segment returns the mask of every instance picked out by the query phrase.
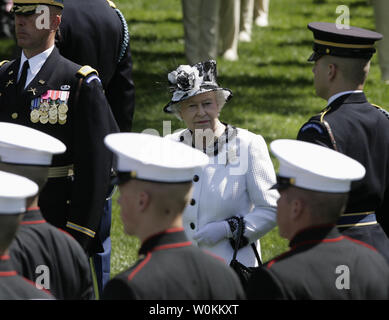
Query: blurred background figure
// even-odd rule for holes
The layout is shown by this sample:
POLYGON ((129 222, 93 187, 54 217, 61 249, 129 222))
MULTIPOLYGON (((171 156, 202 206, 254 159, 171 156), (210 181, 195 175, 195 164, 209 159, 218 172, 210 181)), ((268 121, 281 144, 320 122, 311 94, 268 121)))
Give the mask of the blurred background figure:
POLYGON ((64 57, 80 65, 89 65, 98 71, 104 88, 106 97, 110 105, 116 121, 121 131, 131 131, 133 115, 135 106, 135 91, 132 76, 132 61, 127 23, 120 11, 112 1, 102 0, 65 0, 62 19, 56 45, 64 57))
POLYGON ((251 40, 252 29, 254 12, 254 0, 241 0, 241 9, 240 22, 240 26, 239 41, 244 42, 250 42, 251 40))
POLYGON ((10 0, 0 0, 0 38, 12 38, 14 26, 12 17, 10 13, 10 11, 12 7, 12 1, 10 0))
POLYGON ((268 20, 269 8, 269 1, 271 0, 255 0, 254 3, 254 16, 255 24, 260 27, 267 27, 269 24, 268 20))
POLYGON ((216 59, 217 53, 218 31, 220 0, 209 1, 205 0, 182 0, 182 5, 185 40, 185 52, 188 63, 193 64, 210 59, 216 59))
POLYGON ((223 59, 230 61, 234 61, 238 60, 238 45, 240 22, 240 12, 241 0, 224 0, 220 5, 219 28, 219 32, 220 36, 219 38, 220 52, 223 59))
MULTIPOLYGON (((132 59, 130 47, 130 41, 127 23, 121 12, 112 1, 104 0, 65 0, 62 20, 56 43, 62 55, 72 61, 82 65, 89 65, 96 69, 102 82, 106 96, 120 131, 131 131, 135 104, 135 88, 132 78, 132 59)), ((110 235, 111 219, 111 195, 109 195, 105 204, 105 210, 99 228, 99 235, 105 251, 94 255, 94 263, 100 294, 104 286, 110 277, 110 265, 111 243, 110 235)))
POLYGON ((388 17, 389 7, 389 1, 385 0, 373 0, 374 14, 375 18, 376 30, 383 35, 383 39, 378 43, 378 53, 379 63, 381 71, 381 77, 384 82, 389 85, 389 23, 388 17))

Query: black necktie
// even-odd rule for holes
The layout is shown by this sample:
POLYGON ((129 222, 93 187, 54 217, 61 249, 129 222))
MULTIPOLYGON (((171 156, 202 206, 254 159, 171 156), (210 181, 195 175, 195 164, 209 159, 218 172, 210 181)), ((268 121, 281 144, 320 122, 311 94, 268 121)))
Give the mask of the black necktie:
POLYGON ((24 89, 26 82, 27 76, 27 72, 29 68, 29 64, 28 60, 26 60, 23 65, 22 72, 18 82, 18 92, 21 93, 25 90, 24 89))

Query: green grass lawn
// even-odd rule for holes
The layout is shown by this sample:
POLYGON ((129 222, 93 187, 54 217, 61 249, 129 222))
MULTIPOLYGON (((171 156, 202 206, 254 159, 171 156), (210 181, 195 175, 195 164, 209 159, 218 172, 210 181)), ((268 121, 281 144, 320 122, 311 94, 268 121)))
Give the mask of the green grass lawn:
MULTIPOLYGON (((314 95, 312 65, 306 62, 311 52, 312 34, 306 27, 308 23, 314 21, 335 22, 338 15, 335 11, 337 6, 342 4, 350 7, 350 24, 374 30, 374 21, 373 10, 368 0, 270 0, 270 28, 261 28, 254 26, 252 42, 239 44, 239 61, 233 62, 218 60, 218 80, 219 84, 232 90, 235 97, 222 109, 221 120, 239 127, 261 134, 269 144, 272 140, 280 138, 295 138, 299 128, 312 115, 319 112, 327 103, 314 95)), ((177 0, 160 0, 156 1, 134 0, 115 0, 128 22, 131 38, 131 47, 134 65, 133 76, 136 87, 136 107, 134 119, 134 132, 141 132, 148 128, 156 129, 162 135, 163 121, 171 121, 172 131, 185 126, 175 118, 163 113, 162 109, 170 98, 167 92, 167 73, 181 64, 185 64, 181 2, 177 0)), ((114 198, 112 232, 112 276, 130 266, 137 258, 138 241, 132 237, 124 236, 118 206, 115 201, 117 193, 114 198)), ((377 56, 374 56, 369 78, 366 85, 365 92, 372 103, 387 107, 389 103, 389 90, 380 79, 380 73, 377 56)), ((287 249, 287 242, 279 237, 276 228, 262 239, 262 253, 264 262, 287 249)), ((10 57, 12 50, 12 41, 0 41, 0 59, 10 57)), ((276 167, 276 161, 272 158, 276 167)))

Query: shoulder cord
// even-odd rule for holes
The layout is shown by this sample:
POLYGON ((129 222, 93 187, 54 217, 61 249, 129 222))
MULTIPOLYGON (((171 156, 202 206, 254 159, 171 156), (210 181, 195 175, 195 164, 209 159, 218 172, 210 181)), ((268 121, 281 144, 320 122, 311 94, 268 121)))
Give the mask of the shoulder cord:
POLYGON ((338 151, 337 145, 331 128, 329 124, 325 119, 324 121, 324 116, 331 108, 332 107, 328 107, 321 113, 320 122, 323 123, 326 128, 330 138, 331 143, 335 151, 338 151))
POLYGON ((129 33, 127 24, 125 19, 123 15, 119 9, 115 8, 113 8, 116 12, 121 21, 123 28, 123 40, 122 42, 118 60, 117 63, 120 63, 122 59, 129 44, 129 33))
POLYGON ((388 120, 389 120, 389 112, 381 107, 375 104, 370 104, 373 106, 379 111, 385 115, 388 120))

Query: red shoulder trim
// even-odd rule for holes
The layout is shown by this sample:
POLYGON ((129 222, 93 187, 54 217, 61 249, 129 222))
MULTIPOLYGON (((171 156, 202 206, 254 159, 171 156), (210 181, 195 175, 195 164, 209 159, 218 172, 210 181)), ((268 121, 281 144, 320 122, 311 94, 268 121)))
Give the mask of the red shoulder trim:
POLYGON ((218 260, 223 261, 221 262, 226 263, 225 259, 224 259, 221 257, 207 250, 203 250, 203 252, 217 259, 218 260))
POLYGON ((21 220, 20 225, 30 225, 41 224, 46 223, 46 220, 42 219, 43 220, 27 221, 22 221, 21 220))
POLYGON ((0 277, 6 277, 13 276, 17 275, 17 272, 13 270, 14 271, 4 271, 0 272, 0 277))
POLYGON ((184 231, 184 228, 182 227, 178 227, 174 228, 167 229, 162 233, 171 233, 184 231))
POLYGON ((150 259, 152 254, 149 252, 144 260, 129 274, 128 279, 129 281, 133 279, 136 274, 137 273, 147 264, 150 259))
POLYGON ((164 245, 156 246, 151 252, 162 250, 174 248, 184 247, 187 246, 191 246, 192 244, 192 242, 188 241, 186 242, 178 243, 168 244, 164 245))
POLYGON ((310 240, 298 243, 290 249, 293 250, 298 247, 304 245, 312 244, 323 243, 328 243, 337 242, 342 240, 346 237, 344 236, 340 236, 336 238, 325 239, 321 240, 310 240))
POLYGON ((68 232, 60 228, 57 228, 58 230, 65 234, 73 239, 75 238, 68 232))
POLYGON ((40 210, 40 207, 38 206, 34 207, 31 207, 27 208, 26 212, 27 211, 36 211, 40 210))
POLYGON ((177 227, 175 228, 170 228, 156 233, 151 235, 142 241, 142 243, 144 243, 151 238, 155 237, 155 236, 167 233, 172 233, 184 231, 184 228, 182 227, 177 227))
POLYGON ((36 284, 31 280, 22 276, 23 279, 37 289, 44 292, 49 295, 52 296, 51 292, 43 287, 41 288, 37 288, 36 284))
POLYGON ((358 244, 359 244, 368 248, 374 251, 376 251, 378 250, 374 247, 362 241, 355 239, 352 238, 348 236, 344 236, 346 239, 358 244))
POLYGON ((272 260, 267 264, 267 268, 270 269, 273 264, 282 258, 286 255, 297 249, 299 247, 304 245, 322 243, 331 243, 340 241, 346 238, 345 236, 340 236, 336 238, 335 238, 319 240, 311 240, 303 242, 301 242, 297 244, 284 253, 272 260))

